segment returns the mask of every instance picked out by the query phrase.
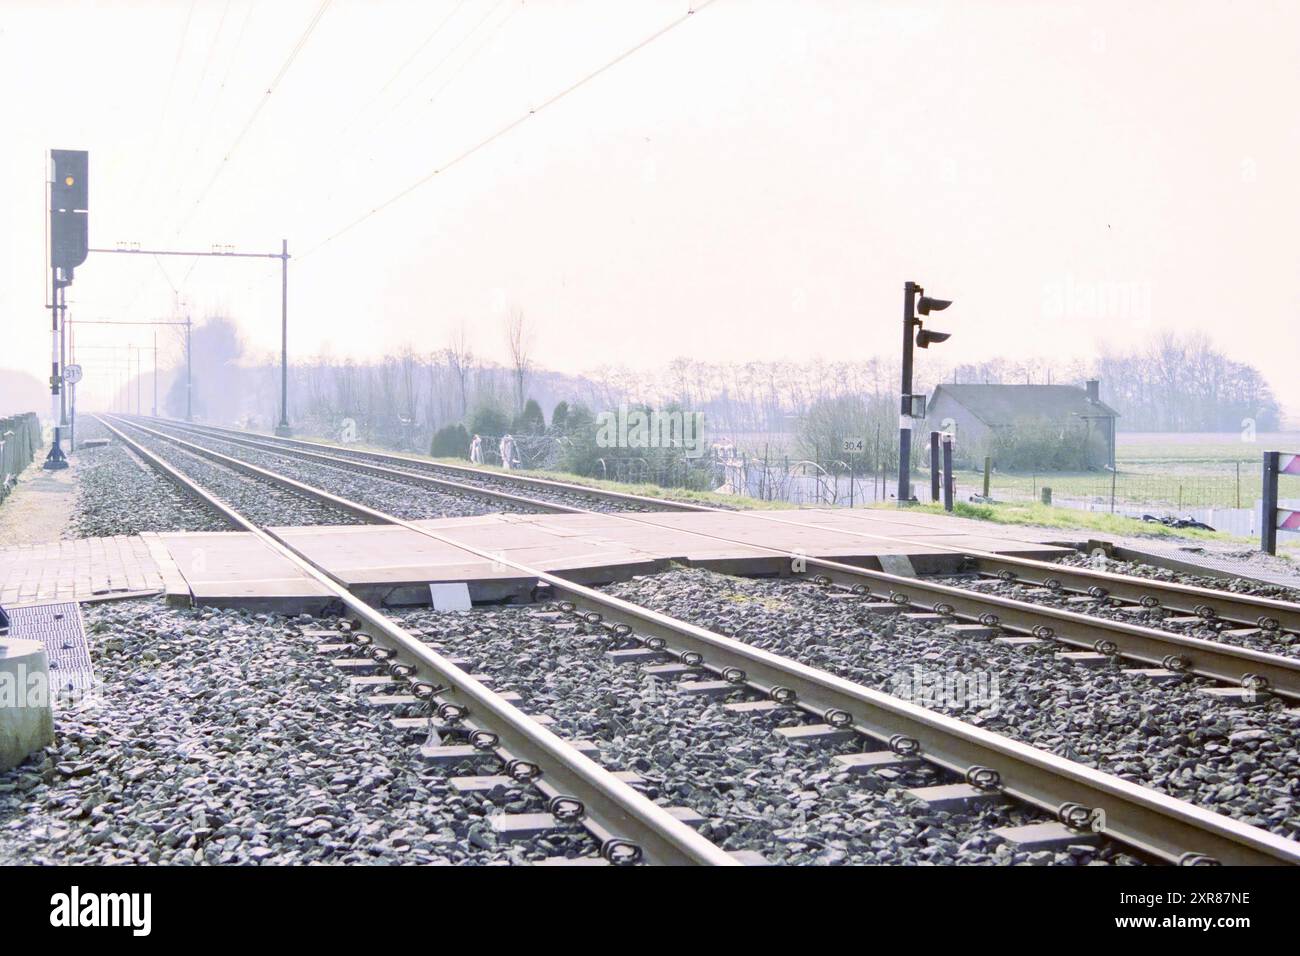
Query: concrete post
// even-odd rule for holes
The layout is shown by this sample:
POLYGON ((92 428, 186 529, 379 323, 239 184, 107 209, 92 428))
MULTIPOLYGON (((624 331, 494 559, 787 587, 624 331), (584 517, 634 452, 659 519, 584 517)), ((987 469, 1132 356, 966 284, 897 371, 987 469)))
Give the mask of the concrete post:
POLYGON ((48 664, 44 645, 38 641, 14 639, 0 640, 0 772, 9 769, 24 761, 27 757, 52 743, 54 739, 53 716, 48 664))

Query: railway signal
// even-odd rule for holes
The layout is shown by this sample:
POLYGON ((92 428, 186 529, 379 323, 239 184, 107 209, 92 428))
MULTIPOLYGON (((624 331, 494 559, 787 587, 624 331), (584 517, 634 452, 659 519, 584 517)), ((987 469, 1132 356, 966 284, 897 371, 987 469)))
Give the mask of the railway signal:
POLYGON ((901 503, 912 500, 910 489, 910 463, 913 420, 924 419, 926 412, 926 395, 913 395, 913 346, 928 349, 931 344, 946 341, 951 334, 924 328, 924 323, 917 315, 927 316, 934 312, 943 311, 951 305, 951 301, 925 296, 923 287, 909 280, 905 285, 901 402, 899 431, 900 437, 900 452, 897 500, 901 503))
POLYGON ((52 176, 49 182, 50 216, 49 241, 49 258, 51 273, 51 304, 52 357, 50 381, 53 427, 53 441, 43 467, 50 470, 66 468, 68 464, 61 447, 61 429, 68 419, 64 395, 63 354, 63 330, 66 313, 66 288, 73 280, 74 270, 86 260, 88 253, 88 151, 51 149, 52 176))
POLYGON ((63 279, 70 283, 74 269, 84 263, 88 253, 88 153, 84 151, 51 149, 54 171, 51 183, 50 200, 51 227, 50 231, 51 251, 51 266, 64 271, 63 279))

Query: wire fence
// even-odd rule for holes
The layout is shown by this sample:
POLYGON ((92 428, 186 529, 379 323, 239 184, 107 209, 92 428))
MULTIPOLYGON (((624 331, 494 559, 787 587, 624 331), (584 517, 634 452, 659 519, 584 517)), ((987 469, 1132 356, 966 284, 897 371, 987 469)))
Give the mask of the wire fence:
MULTIPOLYGON (((1257 510, 1263 482, 1261 461, 1205 462, 1200 472, 1182 462, 1179 470, 1160 473, 1118 470, 1080 473, 990 473, 987 496, 995 502, 1028 503, 1048 500, 1054 505, 1130 515, 1150 511, 1160 515, 1205 510, 1257 510)), ((717 461, 715 485, 719 491, 761 499, 813 505, 864 505, 896 499, 897 466, 866 471, 851 460, 784 458, 768 460, 747 456, 737 456, 717 461)), ((960 468, 955 475, 957 500, 979 499, 985 495, 983 472, 960 468)), ((921 501, 930 501, 932 483, 928 467, 913 468, 911 494, 921 501)), ((1279 498, 1300 498, 1300 476, 1284 476, 1280 478, 1279 498)))
POLYGON ((892 474, 896 475, 896 468, 870 469, 851 459, 801 458, 784 456, 775 458, 736 455, 716 459, 714 488, 719 491, 767 501, 780 501, 804 505, 862 506, 889 499, 893 494, 892 474))
MULTIPOLYGON (((1117 511, 1140 506, 1173 511, 1207 508, 1252 508, 1259 499, 1263 484, 1262 463, 1251 462, 1217 463, 1205 473, 1178 471, 1165 474, 1123 471, 1080 475, 1068 474, 991 475, 988 492, 994 500, 1017 501, 1085 502, 1094 509, 1102 507, 1117 511)), ((982 474, 962 471, 957 476, 958 486, 982 495, 982 474)), ((1284 497, 1300 496, 1300 476, 1283 476, 1279 492, 1284 497)))
POLYGON ((34 413, 25 413, 0 419, 0 501, 4 500, 16 484, 18 475, 31 464, 42 444, 41 430, 38 418, 34 413))

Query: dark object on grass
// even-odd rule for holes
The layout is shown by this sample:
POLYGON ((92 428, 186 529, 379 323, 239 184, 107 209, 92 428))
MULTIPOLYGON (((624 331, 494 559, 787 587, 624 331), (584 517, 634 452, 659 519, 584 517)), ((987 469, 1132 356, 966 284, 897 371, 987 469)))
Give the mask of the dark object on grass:
POLYGON ((1212 531, 1217 530, 1212 527, 1191 517, 1178 518, 1166 515, 1158 517, 1150 514, 1142 514, 1142 521, 1152 523, 1159 523, 1168 527, 1180 529, 1191 528, 1212 531))

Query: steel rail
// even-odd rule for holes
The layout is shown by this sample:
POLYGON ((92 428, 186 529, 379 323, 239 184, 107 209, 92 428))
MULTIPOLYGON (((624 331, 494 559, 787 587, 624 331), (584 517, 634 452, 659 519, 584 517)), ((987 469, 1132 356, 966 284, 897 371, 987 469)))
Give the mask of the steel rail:
MULTIPOLYGON (((1037 585, 1058 587, 1064 590, 1106 596, 1150 607, 1159 606, 1212 620, 1217 618, 1267 630, 1282 629, 1300 634, 1300 604, 1272 598, 1251 596, 1176 582, 1166 582, 1100 570, 1065 566, 1033 558, 1011 556, 975 549, 965 549, 904 537, 836 527, 833 532, 874 540, 937 549, 971 558, 989 573, 1037 585)), ((632 500, 642 504, 656 504, 673 509, 743 515, 748 518, 826 531, 825 527, 781 515, 754 511, 731 511, 706 505, 627 495, 570 483, 421 460, 413 457, 376 452, 338 449, 349 453, 396 461, 409 461, 426 467, 471 473, 489 480, 521 482, 599 498, 632 500)), ((269 441, 320 447, 338 448, 328 443, 313 443, 277 437, 269 441)), ((205 426, 216 431, 235 432, 216 426, 205 426)))
MULTIPOLYGON (((827 720, 897 749, 904 740, 928 761, 963 775, 990 768, 996 772, 998 790, 1049 813, 1069 818, 1073 810, 1084 809, 1097 831, 1128 846, 1170 862, 1207 859, 1227 864, 1300 864, 1300 843, 977 727, 683 621, 606 594, 465 543, 415 523, 389 516, 393 523, 476 556, 502 564, 536 580, 578 608, 586 608, 591 624, 607 620, 658 639, 679 656, 827 720)), ((135 427, 169 441, 187 444, 181 439, 139 425, 135 427)))
MULTIPOLYGON (((929 545, 959 552, 976 559, 982 570, 1000 578, 1104 597, 1112 597, 1149 607, 1160 606, 1213 620, 1219 618, 1268 630, 1282 629, 1300 633, 1300 604, 1267 597, 1247 595, 1178 582, 1161 581, 1097 569, 1065 566, 1038 559, 1008 555, 974 549, 952 549, 942 545, 929 545)), ((860 530, 836 528, 848 534, 888 541, 924 543, 905 538, 880 535, 860 530)), ((773 515, 753 515, 764 520, 794 523, 788 519, 773 515)))
MULTIPOLYGON (((219 461, 225 466, 253 477, 282 485, 296 494, 340 511, 380 524, 388 523, 385 518, 379 517, 379 513, 365 506, 279 474, 265 470, 246 462, 220 455, 204 447, 155 432, 125 418, 110 416, 115 420, 124 422, 130 426, 167 438, 171 438, 181 447, 193 454, 219 461)), ((94 416, 102 423, 107 424, 102 416, 94 416)))
MULTIPOLYGON (((330 448, 351 454, 405 462, 424 468, 440 469, 481 478, 507 480, 544 489, 551 489, 661 510, 696 511, 721 511, 726 510, 698 504, 613 491, 584 485, 529 476, 494 472, 467 466, 452 465, 412 456, 346 448, 325 442, 315 442, 211 425, 200 426, 216 432, 246 435, 253 434, 267 440, 297 447, 317 449, 330 448)), ((173 424, 172 420, 150 419, 173 424)))
POLYGON ((232 434, 213 434, 210 430, 186 424, 167 422, 164 427, 174 427, 181 431, 251 448, 284 457, 295 457, 390 480, 411 481, 451 493, 466 494, 494 501, 500 501, 544 512, 574 514, 593 514, 589 510, 520 496, 479 486, 460 483, 416 472, 404 471, 352 459, 310 451, 285 448, 268 442, 232 434))
MULTIPOLYGON (((1233 685, 1271 691, 1290 698, 1300 698, 1300 659, 1033 603, 926 580, 867 569, 837 561, 811 557, 709 532, 707 537, 786 557, 805 571, 816 571, 829 581, 861 593, 992 626, 1196 675, 1233 685)), ((648 518, 637 515, 619 515, 627 520, 655 524, 648 518)))
MULTIPOLYGON (((869 595, 1060 642, 1075 647, 1117 655, 1154 666, 1190 673, 1228 684, 1273 692, 1292 699, 1300 699, 1300 659, 1130 623, 920 579, 862 568, 842 562, 808 556, 712 532, 675 528, 682 532, 758 550, 789 559, 796 574, 814 570, 830 581, 869 595)), ((617 512, 616 518, 662 528, 653 515, 635 512, 617 512)))
MULTIPOLYGON (((110 431, 172 480, 193 485, 195 493, 234 524, 253 535, 322 585, 352 614, 415 669, 413 676, 435 688, 435 697, 460 705, 492 729, 503 759, 518 758, 542 769, 539 781, 580 801, 585 812, 581 824, 607 849, 620 840, 633 842, 648 862, 667 864, 740 865, 738 861, 476 680, 394 622, 353 595, 334 578, 270 530, 259 527, 105 419, 98 418, 110 431)), ((287 485, 300 486, 291 479, 278 476, 287 485)), ((134 424, 130 425, 143 431, 160 434, 134 424)), ((358 511, 372 511, 357 505, 358 511)))

